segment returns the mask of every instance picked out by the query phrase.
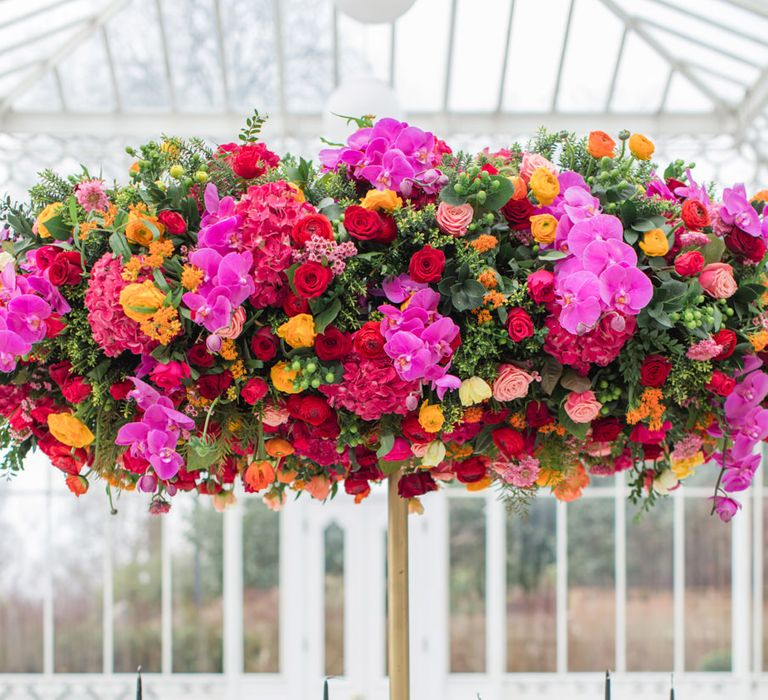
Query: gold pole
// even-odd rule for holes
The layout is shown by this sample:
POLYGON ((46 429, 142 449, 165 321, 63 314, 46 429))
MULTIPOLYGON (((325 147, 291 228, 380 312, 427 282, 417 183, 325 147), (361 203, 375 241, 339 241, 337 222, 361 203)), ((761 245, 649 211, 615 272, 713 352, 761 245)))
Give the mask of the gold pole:
POLYGON ((390 700, 409 700, 410 694, 409 667, 409 622, 408 557, 408 501, 398 496, 398 484, 401 475, 399 471, 389 477, 388 484, 388 649, 390 700))

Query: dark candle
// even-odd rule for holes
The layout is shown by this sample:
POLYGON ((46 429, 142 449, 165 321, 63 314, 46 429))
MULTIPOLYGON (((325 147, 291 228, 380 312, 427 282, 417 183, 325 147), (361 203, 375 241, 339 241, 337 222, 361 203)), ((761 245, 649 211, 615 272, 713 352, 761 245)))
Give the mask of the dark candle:
POLYGON ((141 666, 139 666, 137 670, 136 698, 136 700, 142 700, 143 696, 142 686, 141 671, 141 666))
POLYGON ((610 672, 606 669, 605 680, 605 700, 611 700, 611 683, 610 672))
POLYGON ((329 693, 328 680, 326 679, 325 678, 324 685, 323 700, 329 700, 329 693))
POLYGON ((670 696, 670 700, 675 700, 674 678, 674 674, 671 674, 671 681, 670 696))

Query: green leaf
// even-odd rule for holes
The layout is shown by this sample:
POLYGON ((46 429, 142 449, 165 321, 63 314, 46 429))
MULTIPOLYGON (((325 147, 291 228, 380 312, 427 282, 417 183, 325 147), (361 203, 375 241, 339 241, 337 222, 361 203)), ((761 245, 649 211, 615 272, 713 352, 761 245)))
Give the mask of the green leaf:
POLYGON ((586 435, 589 427, 589 423, 576 423, 569 417, 562 404, 559 409, 559 414, 558 418, 561 425, 572 435, 578 439, 582 440, 586 439, 586 435))
POLYGON ((488 195, 481 208, 486 211, 495 211, 501 209, 509 200, 514 192, 514 188, 510 180, 506 177, 499 175, 494 175, 489 178, 489 183, 494 182, 499 182, 499 187, 495 190, 491 189, 490 184, 487 189, 488 195))
POLYGON ((563 365, 558 362, 554 357, 547 356, 541 368, 541 388, 547 395, 551 395, 558 383, 563 372, 563 365))
POLYGON ((315 328, 317 333, 323 333, 328 326, 335 320, 341 309, 341 303, 338 298, 334 298, 330 305, 316 315, 315 316, 315 328))
POLYGON ((640 219, 632 223, 631 229, 642 233, 650 231, 657 228, 662 228, 665 223, 664 217, 654 216, 644 219, 640 219))
POLYGON ((46 221, 45 227, 53 239, 58 240, 66 240, 72 236, 72 227, 65 223, 60 214, 46 221))
POLYGON ((153 277, 157 285, 162 291, 166 292, 170 292, 170 287, 167 281, 159 269, 153 269, 153 277))
POLYGON ((440 200, 445 202, 450 205, 455 206, 463 204, 467 202, 467 199, 465 195, 460 195, 455 192, 453 188, 453 184, 449 183, 440 191, 439 198, 440 200))
POLYGON ((451 289, 451 301, 454 307, 459 311, 465 311, 476 308, 481 305, 486 291, 485 287, 479 282, 473 279, 468 279, 463 282, 459 282, 453 285, 451 289))
POLYGON ((114 253, 122 258, 124 262, 131 258, 131 251, 127 241, 122 234, 114 233, 109 237, 109 244, 111 249, 114 253))
POLYGON ((568 255, 568 253, 558 250, 550 250, 539 254, 538 259, 544 261, 557 261, 566 258, 568 255))
POLYGON ((723 240, 713 235, 710 235, 710 241, 702 250, 705 260, 707 264, 715 263, 720 261, 725 250, 725 244, 723 240))
POLYGON ((377 457, 382 458, 391 451, 394 445, 395 439, 394 435, 390 433, 386 433, 380 437, 380 445, 376 453, 377 457))

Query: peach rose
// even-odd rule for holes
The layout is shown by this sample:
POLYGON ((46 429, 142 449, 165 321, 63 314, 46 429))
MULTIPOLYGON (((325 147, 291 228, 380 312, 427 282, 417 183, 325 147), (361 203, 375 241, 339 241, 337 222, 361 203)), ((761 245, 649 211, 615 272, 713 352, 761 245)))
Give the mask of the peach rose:
POLYGON ((289 418, 289 412, 285 407, 275 404, 267 404, 263 410, 262 415, 262 420, 264 424, 270 427, 277 427, 287 422, 289 418))
POLYGON ((246 313, 242 306, 238 306, 235 310, 228 326, 219 329, 215 332, 220 338, 235 339, 241 334, 246 317, 246 313))
POLYGON ((729 264, 723 263, 712 263, 705 266, 702 270, 699 276, 699 282, 704 291, 710 296, 717 299, 726 299, 733 296, 737 290, 738 286, 733 275, 733 269, 729 264))
POLYGON ((450 205, 445 202, 441 202, 438 207, 436 214, 436 220, 439 227, 443 232, 456 237, 463 236, 467 231, 469 225, 472 221, 474 213, 472 205, 468 203, 455 206, 450 205))
POLYGON ((557 169, 554 164, 539 154, 533 153, 524 153, 519 174, 527 184, 533 172, 539 168, 544 168, 556 175, 557 169))
POLYGON ((528 393, 530 383, 538 378, 535 374, 531 374, 516 366, 511 364, 502 364, 499 368, 499 373, 493 384, 493 396, 496 400, 501 402, 510 401, 525 397, 528 393))
POLYGON ((594 392, 589 391, 583 392, 570 392, 567 397, 564 407, 566 414, 576 423, 589 423, 599 415, 602 405, 596 398, 594 392))

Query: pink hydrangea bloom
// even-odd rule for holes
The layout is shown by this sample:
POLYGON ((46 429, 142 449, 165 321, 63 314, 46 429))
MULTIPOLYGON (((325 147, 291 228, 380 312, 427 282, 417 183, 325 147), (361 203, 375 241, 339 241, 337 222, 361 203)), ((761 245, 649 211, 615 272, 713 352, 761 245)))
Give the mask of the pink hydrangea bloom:
POLYGON ((99 259, 92 269, 85 301, 86 307, 89 311, 88 316, 94 339, 108 357, 116 357, 126 350, 138 355, 150 352, 158 344, 141 331, 138 323, 130 319, 125 315, 119 302, 120 291, 129 284, 121 276, 121 262, 108 253, 99 259))
POLYGON ((91 179, 79 183, 76 189, 75 194, 78 203, 86 212, 97 211, 103 211, 107 209, 109 205, 108 199, 104 191, 104 181, 97 179, 91 179))

